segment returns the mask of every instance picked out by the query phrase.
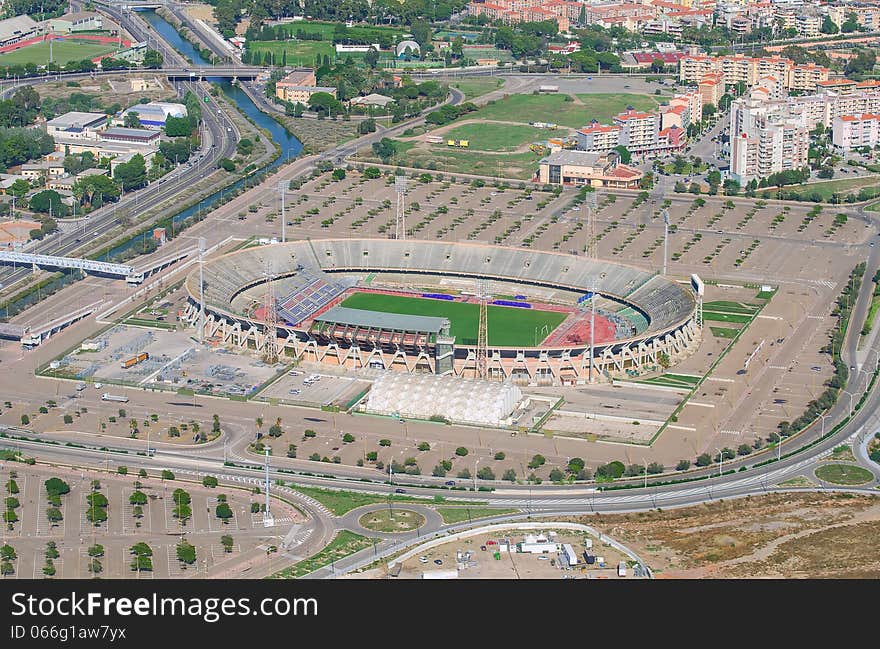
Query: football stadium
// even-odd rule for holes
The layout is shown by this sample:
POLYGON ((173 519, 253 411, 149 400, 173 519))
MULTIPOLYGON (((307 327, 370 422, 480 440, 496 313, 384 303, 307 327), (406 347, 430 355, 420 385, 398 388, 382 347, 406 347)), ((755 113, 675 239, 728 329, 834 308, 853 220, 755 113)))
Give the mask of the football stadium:
POLYGON ((194 326, 202 325, 208 342, 261 351, 273 344, 285 358, 352 368, 372 368, 472 378, 481 376, 480 357, 484 357, 483 376, 522 385, 572 385, 651 372, 675 363, 697 347, 701 333, 700 298, 692 286, 631 266, 567 254, 479 244, 387 239, 327 239, 298 241, 249 247, 209 260, 186 278, 189 301, 183 317, 194 326), (482 346, 479 334, 481 303, 486 305, 486 336, 482 346))

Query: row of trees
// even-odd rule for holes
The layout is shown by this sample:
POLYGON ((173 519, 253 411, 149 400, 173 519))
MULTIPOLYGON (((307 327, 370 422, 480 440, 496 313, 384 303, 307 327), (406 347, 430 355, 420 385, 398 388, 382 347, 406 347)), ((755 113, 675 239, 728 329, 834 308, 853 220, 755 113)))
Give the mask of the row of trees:
MULTIPOLYGON (((139 66, 130 61, 111 57, 104 57, 98 65, 90 59, 76 60, 71 60, 63 65, 53 62, 42 65, 31 62, 6 66, 0 69, 7 77, 19 76, 17 77, 35 76, 43 71, 51 73, 58 72, 91 72, 100 69, 107 71, 128 69, 139 66)), ((141 67, 155 69, 162 67, 163 59, 161 53, 155 50, 146 50, 141 67)))

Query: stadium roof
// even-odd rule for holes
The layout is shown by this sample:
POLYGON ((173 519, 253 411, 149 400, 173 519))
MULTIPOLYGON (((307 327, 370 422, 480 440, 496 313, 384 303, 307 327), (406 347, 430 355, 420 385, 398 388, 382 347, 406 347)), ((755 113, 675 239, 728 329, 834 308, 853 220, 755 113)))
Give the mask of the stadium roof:
POLYGON ((449 321, 445 318, 413 315, 394 314, 376 311, 356 309, 341 306, 337 306, 316 317, 315 321, 394 331, 434 333, 439 333, 445 328, 449 328, 449 321))

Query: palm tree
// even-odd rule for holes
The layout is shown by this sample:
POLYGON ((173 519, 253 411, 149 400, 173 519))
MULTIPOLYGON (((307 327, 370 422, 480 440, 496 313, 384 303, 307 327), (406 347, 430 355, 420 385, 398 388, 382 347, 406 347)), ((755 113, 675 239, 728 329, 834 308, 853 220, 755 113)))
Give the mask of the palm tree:
POLYGON ((261 430, 263 426, 264 422, 262 416, 258 416, 255 421, 257 428, 257 439, 261 438, 262 435, 261 430))

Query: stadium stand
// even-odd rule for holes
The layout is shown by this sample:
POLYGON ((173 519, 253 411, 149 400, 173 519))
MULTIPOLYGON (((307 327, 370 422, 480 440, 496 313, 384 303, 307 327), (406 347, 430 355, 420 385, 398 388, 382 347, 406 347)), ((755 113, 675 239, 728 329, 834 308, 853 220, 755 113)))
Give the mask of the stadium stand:
MULTIPOLYGON (((695 309, 695 298, 689 289, 654 273, 621 264, 560 253, 501 247, 484 244, 382 239, 331 239, 300 241, 240 250, 206 262, 204 270, 206 283, 206 303, 225 313, 230 313, 232 299, 242 291, 264 280, 267 264, 279 278, 298 274, 300 268, 306 268, 329 284, 340 285, 337 280, 325 276, 337 272, 392 272, 484 277, 535 285, 564 288, 582 293, 593 290, 602 295, 602 308, 610 313, 617 313, 637 329, 644 325, 640 335, 650 335, 677 327, 689 320, 695 309), (634 308, 631 312, 621 313, 626 304, 634 308), (638 317, 646 313, 645 323, 638 317)), ((302 312, 293 310, 296 301, 288 294, 281 301, 281 306, 291 312, 282 316, 288 323, 301 318, 302 312)), ((307 296, 309 300, 322 301, 336 289, 332 287, 307 296)), ((198 272, 188 278, 189 294, 198 296, 198 272)))

